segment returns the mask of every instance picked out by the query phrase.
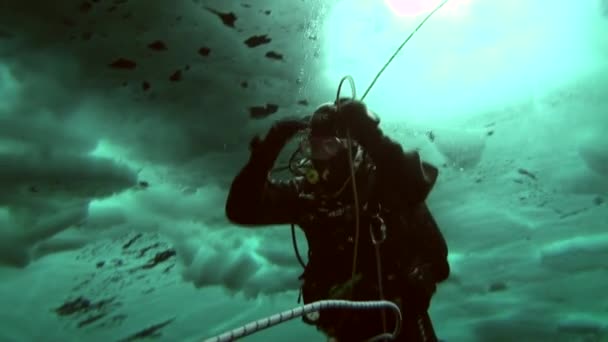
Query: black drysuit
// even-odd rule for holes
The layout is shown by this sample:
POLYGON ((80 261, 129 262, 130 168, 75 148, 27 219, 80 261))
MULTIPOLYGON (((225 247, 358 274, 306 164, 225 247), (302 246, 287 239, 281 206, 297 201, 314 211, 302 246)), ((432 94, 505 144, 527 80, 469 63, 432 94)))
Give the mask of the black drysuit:
MULTIPOLYGON (((226 205, 226 214, 231 222, 244 226, 258 226, 294 223, 299 226, 306 235, 309 247, 309 261, 303 276, 302 294, 305 303, 327 299, 379 300, 379 293, 376 254, 370 233, 373 216, 378 215, 383 219, 386 229, 386 240, 379 245, 382 275, 382 290, 385 299, 393 301, 400 306, 403 316, 401 331, 397 341, 437 341, 427 311, 437 283, 444 281, 449 275, 450 270, 447 258, 447 244, 425 202, 435 182, 438 172, 437 168, 421 160, 417 151, 404 151, 400 145, 384 135, 379 128, 361 144, 366 157, 357 170, 357 180, 360 214, 357 273, 361 276, 354 286, 351 298, 343 298, 334 292, 335 286, 350 281, 352 269, 355 231, 352 186, 347 187, 339 198, 325 199, 315 196, 314 187, 299 177, 286 181, 270 180, 268 176, 280 149, 271 148, 272 152, 253 150, 250 160, 233 181, 226 205)), ((316 326, 341 342, 363 341, 383 332, 381 313, 376 310, 355 311, 335 309, 321 312, 316 326)), ((387 331, 392 331, 395 323, 393 313, 386 310, 387 331)))

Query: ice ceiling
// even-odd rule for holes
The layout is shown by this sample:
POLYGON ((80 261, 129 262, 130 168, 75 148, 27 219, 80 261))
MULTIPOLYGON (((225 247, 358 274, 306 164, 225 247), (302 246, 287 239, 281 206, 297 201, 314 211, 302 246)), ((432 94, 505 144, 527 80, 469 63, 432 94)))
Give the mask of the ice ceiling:
MULTIPOLYGON (((247 158, 248 139, 266 129, 273 119, 307 113, 319 103, 333 99, 340 77, 353 75, 361 95, 382 65, 439 0, 226 1, 182 1, 132 0, 58 1, 8 0, 0 1, 0 266, 2 304, 0 341, 132 341, 156 334, 166 341, 197 340, 295 305, 300 271, 286 226, 252 231, 229 225, 222 212, 228 184, 247 158)), ((412 39, 373 88, 365 101, 381 116, 383 130, 407 147, 419 149, 423 157, 441 168, 440 180, 428 202, 449 242, 453 277, 441 286, 431 310, 439 335, 450 341, 607 341, 608 305, 602 296, 608 286, 608 209, 608 141, 604 134, 608 124, 608 2, 597 0, 561 1, 537 0, 451 0, 412 39)), ((314 331, 297 321, 251 337, 250 341, 323 339, 314 331)))

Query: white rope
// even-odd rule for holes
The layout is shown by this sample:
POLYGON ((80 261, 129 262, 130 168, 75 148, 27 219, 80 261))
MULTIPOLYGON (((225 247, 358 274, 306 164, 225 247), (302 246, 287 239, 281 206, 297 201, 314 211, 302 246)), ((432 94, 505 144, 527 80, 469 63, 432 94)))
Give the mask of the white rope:
POLYGON ((368 342, 377 341, 384 339, 395 339, 400 332, 402 318, 400 310, 398 306, 392 302, 388 301, 361 301, 331 300, 322 300, 276 314, 247 324, 217 336, 206 339, 202 342, 226 342, 235 340, 255 333, 290 320, 297 317, 327 309, 339 309, 343 308, 357 310, 384 309, 389 308, 393 310, 396 318, 396 323, 392 333, 385 333, 372 338, 368 342))

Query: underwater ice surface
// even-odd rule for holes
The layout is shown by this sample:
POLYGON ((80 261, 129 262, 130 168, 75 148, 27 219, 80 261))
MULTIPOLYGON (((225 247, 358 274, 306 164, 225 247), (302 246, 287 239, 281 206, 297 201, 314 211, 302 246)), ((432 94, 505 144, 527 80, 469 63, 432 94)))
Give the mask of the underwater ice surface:
MULTIPOLYGON (((266 1, 81 1, 0 1, 0 304, 0 341, 134 341, 152 338, 162 341, 198 341, 295 306, 301 270, 293 254, 288 227, 248 230, 229 225, 222 211, 229 182, 246 160, 250 136, 264 131, 275 118, 310 112, 317 104, 333 99, 340 77, 353 74, 360 96, 382 65, 430 10, 419 1, 337 1, 266 1)), ((450 0, 410 41, 365 99, 381 117, 383 130, 406 147, 420 149, 423 158, 441 167, 439 181, 428 202, 449 243, 452 277, 440 286, 430 311, 439 335, 449 341, 608 341, 608 179, 608 109, 608 20, 605 1, 450 0)), ((247 341, 323 341, 323 336, 297 319, 243 339, 247 341)))

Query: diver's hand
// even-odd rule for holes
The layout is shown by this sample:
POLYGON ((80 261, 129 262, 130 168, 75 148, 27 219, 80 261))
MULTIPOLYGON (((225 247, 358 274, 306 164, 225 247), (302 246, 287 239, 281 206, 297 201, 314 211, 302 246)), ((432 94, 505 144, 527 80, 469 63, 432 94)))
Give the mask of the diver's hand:
POLYGON ((406 280, 407 296, 406 301, 408 306, 412 309, 418 312, 423 312, 427 311, 430 305, 430 301, 436 290, 436 283, 432 275, 431 265, 427 264, 424 264, 413 267, 408 274, 406 280))
POLYGON ((261 157, 267 162, 272 164, 286 143, 298 132, 308 127, 308 123, 306 119, 300 118, 284 118, 275 122, 271 127, 263 140, 259 136, 255 136, 250 143, 250 149, 252 153, 261 157))
POLYGON ((299 118, 287 118, 276 121, 268 132, 264 141, 267 146, 279 146, 282 148, 285 144, 288 141, 298 132, 308 127, 308 123, 305 119, 299 118))
POLYGON ((379 123, 379 118, 369 111, 367 107, 363 102, 356 100, 345 100, 340 103, 338 114, 338 124, 341 128, 349 131, 352 138, 361 142, 362 142, 377 130, 379 123))

